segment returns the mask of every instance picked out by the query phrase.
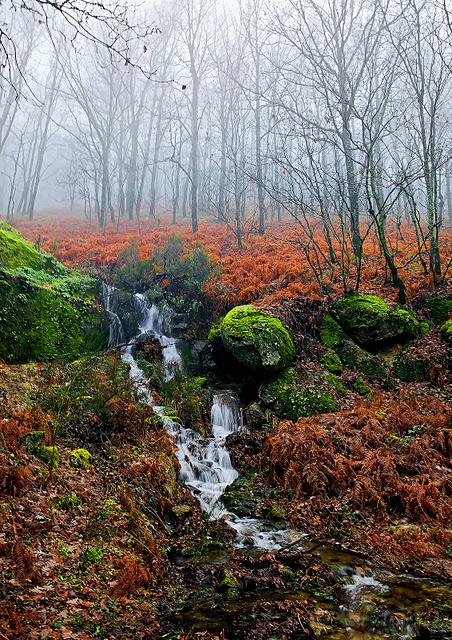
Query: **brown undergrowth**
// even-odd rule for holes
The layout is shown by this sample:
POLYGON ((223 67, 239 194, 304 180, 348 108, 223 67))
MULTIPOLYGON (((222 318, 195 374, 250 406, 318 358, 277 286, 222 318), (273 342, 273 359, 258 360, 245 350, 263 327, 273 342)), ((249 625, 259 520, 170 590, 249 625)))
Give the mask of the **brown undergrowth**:
POLYGON ((35 638, 141 638, 158 637, 160 626, 157 613, 171 575, 166 555, 173 547, 194 545, 202 536, 204 523, 197 501, 177 481, 178 464, 174 454, 174 443, 150 408, 137 402, 127 381, 127 371, 119 370, 114 354, 79 364, 43 367, 34 400, 29 398, 30 367, 3 368, 0 389, 8 390, 8 402, 2 405, 0 428, 0 638, 27 640, 35 638), (74 463, 71 451, 85 447, 91 455, 90 463, 84 467, 74 463), (41 455, 39 446, 58 448, 58 461, 41 455), (184 509, 176 510, 182 502, 184 509))
POLYGON ((413 385, 409 391, 404 387, 400 394, 379 394, 369 401, 361 401, 351 409, 337 413, 302 419, 297 422, 282 421, 268 440, 267 446, 270 462, 270 482, 286 492, 291 524, 325 539, 338 539, 362 549, 372 549, 395 561, 399 558, 403 561, 440 560, 439 572, 452 570, 449 561, 451 538, 448 528, 452 517, 451 443, 452 407, 446 398, 434 393, 425 385, 413 385))

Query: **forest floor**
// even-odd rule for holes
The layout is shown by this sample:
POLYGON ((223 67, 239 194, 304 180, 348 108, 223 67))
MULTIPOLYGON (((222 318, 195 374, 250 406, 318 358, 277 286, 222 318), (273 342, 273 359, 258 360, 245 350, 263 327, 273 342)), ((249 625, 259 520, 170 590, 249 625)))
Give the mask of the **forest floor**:
MULTIPOLYGON (((332 566, 331 557, 338 550, 362 566, 363 576, 370 579, 375 571, 413 574, 437 585, 452 577, 451 494, 450 474, 452 406, 450 378, 443 361, 445 350, 436 327, 429 334, 413 342, 414 357, 429 359, 436 367, 426 382, 399 382, 390 389, 375 384, 368 399, 348 390, 335 413, 292 421, 276 421, 227 438, 234 466, 242 473, 237 506, 245 503, 245 513, 309 534, 312 545, 305 551, 268 552, 233 549, 233 532, 225 523, 208 521, 192 494, 179 483, 175 445, 153 411, 138 402, 126 369, 115 353, 82 359, 70 364, 0 365, 0 639, 139 638, 264 640, 274 638, 336 637, 333 632, 351 622, 339 618, 339 610, 347 601, 347 578, 332 566)), ((82 222, 49 220, 18 224, 24 235, 72 266, 111 275, 120 264, 119 253, 136 239, 141 257, 147 257, 175 231, 182 237, 186 252, 202 244, 214 265, 203 292, 217 316, 234 305, 252 302, 275 311, 292 331, 299 353, 297 366, 301 374, 317 366, 322 348, 313 328, 324 309, 326 298, 296 242, 297 228, 288 224, 271 229, 265 239, 246 234, 244 252, 236 250, 232 234, 211 222, 193 236, 184 225, 133 224, 104 234, 82 222)), ((387 286, 384 267, 376 249, 370 243, 362 275, 366 290, 395 301, 395 290, 387 286)), ((367 607, 362 629, 399 634, 401 619, 375 602, 367 607)), ((426 597, 422 611, 406 613, 427 633, 452 613, 426 597)), ((432 289, 432 283, 413 263, 401 270, 413 305, 432 289)), ((409 228, 397 240, 400 262, 407 262, 414 244, 409 228)), ((330 299, 341 292, 342 282, 332 267, 327 290, 330 299)), ((346 370, 341 381, 350 390, 353 382, 346 370)), ((350 268, 346 280, 351 283, 356 274, 350 268)), ((446 234, 445 253, 452 236, 446 234)))

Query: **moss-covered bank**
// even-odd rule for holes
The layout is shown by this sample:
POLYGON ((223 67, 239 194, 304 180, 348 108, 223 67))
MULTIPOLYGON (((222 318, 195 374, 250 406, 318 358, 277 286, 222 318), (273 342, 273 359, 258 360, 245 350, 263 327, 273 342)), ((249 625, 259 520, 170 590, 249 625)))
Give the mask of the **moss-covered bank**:
POLYGON ((106 329, 103 311, 96 301, 96 281, 66 268, 54 258, 36 248, 9 225, 0 222, 0 358, 7 362, 23 362, 34 360, 73 359, 84 353, 91 353, 103 348, 106 343, 106 329))

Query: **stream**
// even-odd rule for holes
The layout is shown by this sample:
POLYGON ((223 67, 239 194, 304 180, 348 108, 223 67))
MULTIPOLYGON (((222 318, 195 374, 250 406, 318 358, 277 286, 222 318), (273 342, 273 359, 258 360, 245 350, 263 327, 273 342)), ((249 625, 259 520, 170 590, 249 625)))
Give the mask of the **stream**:
MULTIPOLYGON (((273 524, 260 519, 238 516, 228 511, 220 499, 225 490, 239 475, 233 465, 226 445, 228 435, 245 428, 238 398, 227 389, 215 392, 211 409, 211 436, 207 438, 165 415, 163 406, 155 406, 147 379, 134 357, 136 340, 145 334, 158 339, 161 345, 166 379, 170 379, 182 365, 180 353, 180 340, 171 336, 170 314, 149 303, 144 295, 137 293, 131 297, 139 320, 138 334, 122 350, 122 358, 130 367, 130 375, 141 395, 161 417, 166 428, 175 439, 180 467, 180 479, 192 492, 210 519, 222 518, 236 533, 234 545, 239 553, 256 553, 258 549, 277 552, 289 547, 291 551, 302 550, 311 543, 305 534, 288 529, 279 529, 273 524)), ((359 640, 367 638, 448 638, 447 633, 438 635, 418 634, 414 623, 416 614, 436 605, 446 606, 451 594, 446 586, 428 580, 381 571, 376 572, 364 559, 344 552, 338 547, 318 547, 316 552, 327 565, 336 571, 344 585, 344 600, 322 605, 329 610, 333 607, 342 627, 316 637, 359 640), (379 620, 378 632, 368 631, 368 607, 378 607, 379 611, 387 612, 388 621, 386 626, 379 620)), ((208 600, 198 603, 192 619, 188 615, 187 622, 191 629, 200 630, 221 631, 225 623, 224 619, 213 616, 208 600)), ((110 319, 110 334, 109 349, 124 344, 125 334, 118 316, 112 311, 110 299, 114 294, 114 288, 104 285, 104 305, 110 319)), ((293 599, 310 597, 305 592, 294 593, 281 591, 272 595, 276 599, 293 599)), ((230 608, 240 607, 241 615, 246 615, 247 599, 255 600, 258 596, 244 593, 240 601, 230 608)))

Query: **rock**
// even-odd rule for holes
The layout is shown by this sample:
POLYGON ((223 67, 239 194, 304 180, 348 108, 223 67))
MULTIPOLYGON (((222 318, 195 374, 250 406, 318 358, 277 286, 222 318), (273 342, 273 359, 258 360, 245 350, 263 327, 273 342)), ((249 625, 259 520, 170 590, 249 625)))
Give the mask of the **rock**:
POLYGON ((416 318, 408 311, 399 307, 388 305, 383 299, 374 295, 357 293, 341 299, 332 305, 331 312, 332 316, 346 333, 360 344, 376 348, 392 342, 402 342, 415 337, 419 332, 419 324, 416 318))
POLYGON ((257 402, 253 402, 245 409, 244 414, 246 426, 250 429, 259 429, 263 427, 268 422, 268 418, 265 413, 265 410, 257 402))
POLYGON ((0 336, 0 358, 8 362, 26 362, 32 360, 74 359, 83 354, 92 353, 104 349, 108 338, 108 329, 104 311, 96 301, 96 281, 77 272, 66 268, 53 257, 37 249, 9 225, 0 222, 0 336))
POLYGON ((162 347, 160 342, 151 331, 147 333, 142 334, 138 337, 135 343, 135 355, 149 362, 161 362, 163 359, 162 347))
POLYGON ((92 455, 85 449, 81 448, 79 449, 75 449, 70 452, 69 456, 70 462, 72 466, 87 469, 91 466, 92 459, 92 455))
POLYGON ((430 320, 435 324, 440 324, 447 321, 452 313, 452 298, 445 297, 437 295, 433 295, 426 298, 423 309, 430 320))
POLYGON ((330 349, 321 359, 321 363, 324 368, 331 373, 340 375, 343 371, 343 366, 341 361, 339 357, 336 352, 330 349))
POLYGON ((234 482, 227 486, 225 491, 222 496, 222 502, 226 508, 238 516, 241 517, 253 516, 259 505, 261 496, 259 492, 255 492, 252 487, 254 478, 253 473, 249 472, 239 476, 234 482))
POLYGON ((60 459, 59 450, 57 446, 50 446, 42 445, 35 449, 36 456, 40 459, 52 469, 58 468, 60 463, 60 459))
POLYGON ((183 517, 191 512, 191 506, 186 504, 181 504, 179 505, 174 505, 172 508, 173 513, 179 518, 183 517))
POLYGON ((180 336, 182 334, 187 331, 189 326, 188 323, 187 314, 179 313, 174 315, 171 319, 171 329, 172 335, 176 336, 180 336))
POLYGON ((245 369, 255 372, 277 372, 288 366, 295 358, 295 347, 291 336, 280 320, 262 312, 251 305, 242 305, 234 308, 224 317, 218 327, 212 329, 209 335, 209 340, 213 341, 220 337, 225 348, 245 369))
POLYGON ((353 341, 345 332, 331 315, 326 315, 323 319, 320 328, 320 335, 322 342, 336 353, 344 366, 352 370, 361 372, 371 379, 383 381, 389 381, 391 377, 390 367, 377 356, 368 352, 353 341))
POLYGON ((300 418, 317 414, 333 412, 337 409, 335 398, 327 391, 313 384, 304 385, 299 380, 297 371, 293 368, 288 368, 271 380, 262 384, 259 389, 259 397, 262 402, 271 408, 274 413, 281 418, 296 420, 300 418))

